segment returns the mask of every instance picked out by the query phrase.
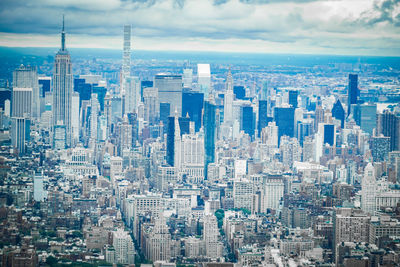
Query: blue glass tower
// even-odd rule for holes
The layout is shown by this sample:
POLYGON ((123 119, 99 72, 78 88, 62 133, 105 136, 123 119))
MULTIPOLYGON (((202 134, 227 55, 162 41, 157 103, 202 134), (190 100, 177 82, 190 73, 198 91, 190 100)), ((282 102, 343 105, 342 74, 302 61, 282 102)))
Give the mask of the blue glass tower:
POLYGON ((249 106, 242 106, 241 109, 241 130, 242 130, 252 138, 254 137, 255 128, 254 125, 254 118, 253 107, 249 106))
POLYGON ((277 127, 278 125, 278 142, 280 142, 280 138, 285 135, 290 137, 294 137, 294 110, 296 110, 292 107, 275 107, 274 112, 274 122, 275 120, 277 127))
POLYGON ((208 101, 207 100, 204 104, 204 116, 203 120, 204 124, 204 131, 205 161, 205 177, 207 177, 207 167, 209 163, 213 163, 215 160, 215 150, 216 128, 216 105, 213 104, 208 101))
POLYGON ((201 127, 201 117, 204 101, 204 94, 199 92, 183 92, 182 97, 182 116, 185 117, 188 113, 190 120, 195 122, 195 131, 198 132, 201 127))

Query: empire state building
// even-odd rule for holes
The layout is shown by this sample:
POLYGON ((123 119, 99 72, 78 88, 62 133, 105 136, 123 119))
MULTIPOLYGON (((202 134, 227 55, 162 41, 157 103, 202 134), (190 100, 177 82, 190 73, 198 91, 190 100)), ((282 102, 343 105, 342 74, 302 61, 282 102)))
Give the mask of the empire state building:
POLYGON ((73 88, 73 78, 71 60, 70 54, 65 47, 65 41, 64 18, 63 19, 63 23, 61 35, 61 47, 56 55, 55 60, 53 78, 53 119, 54 143, 58 143, 57 148, 62 148, 64 146, 70 147, 71 145, 72 134, 71 119, 71 107, 73 88))

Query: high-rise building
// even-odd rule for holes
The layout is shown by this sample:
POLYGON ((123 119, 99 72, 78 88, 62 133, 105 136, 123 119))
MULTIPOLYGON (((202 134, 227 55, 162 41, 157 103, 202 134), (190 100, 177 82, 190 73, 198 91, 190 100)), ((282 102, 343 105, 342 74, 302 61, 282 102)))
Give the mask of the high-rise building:
POLYGON ((13 117, 11 123, 12 121, 11 130, 11 136, 12 146, 18 150, 18 154, 22 155, 26 153, 26 142, 29 141, 30 137, 30 119, 26 117, 13 117))
POLYGON ((400 149, 400 115, 395 113, 388 110, 385 110, 385 111, 377 116, 377 129, 376 133, 377 135, 382 134, 385 136, 390 137, 390 151, 399 151, 400 149))
MULTIPOLYGON (((170 103, 170 114, 175 114, 176 110, 178 114, 182 114, 182 75, 171 75, 157 74, 154 79, 154 87, 157 88, 158 96, 158 103, 170 103)), ((160 111, 161 113, 161 106, 160 111)))
POLYGON ((98 135, 98 118, 100 110, 100 106, 98 101, 97 94, 95 94, 93 93, 91 97, 91 105, 90 124, 90 138, 92 141, 92 142, 96 143, 98 135))
POLYGON ((294 110, 296 110, 292 107, 275 107, 274 110, 274 122, 275 120, 277 127, 278 125, 278 141, 280 140, 281 136, 286 135, 290 137, 294 137, 294 110))
POLYGON ((362 130, 366 132, 371 136, 373 135, 373 131, 376 127, 376 119, 377 105, 375 104, 357 104, 352 106, 353 116, 354 119, 357 125, 359 125, 362 130))
POLYGON ((372 164, 368 163, 364 170, 364 177, 362 178, 361 185, 362 189, 361 194, 361 206, 362 210, 368 213, 372 214, 375 212, 376 208, 376 196, 377 190, 376 181, 375 170, 372 164))
POLYGON ((332 117, 336 118, 337 120, 341 121, 341 128, 344 128, 344 126, 345 112, 343 107, 339 99, 335 102, 335 103, 332 108, 332 117))
POLYGON ((279 210, 280 202, 283 197, 284 193, 284 183, 282 177, 276 177, 272 176, 265 179, 263 187, 262 196, 263 197, 262 204, 262 212, 266 212, 267 209, 279 210))
POLYGON ((258 136, 260 137, 262 129, 266 127, 267 126, 269 122, 273 121, 273 119, 272 117, 268 117, 268 101, 266 100, 259 100, 258 111, 258 126, 257 124, 258 136))
POLYGON ((162 121, 165 127, 166 126, 167 126, 168 121, 168 117, 169 117, 171 113, 170 110, 171 110, 170 105, 171 107, 170 103, 161 103, 159 104, 160 116, 160 121, 162 121))
POLYGON ((179 167, 180 161, 179 163, 180 155, 180 130, 178 118, 177 116, 170 116, 172 117, 168 117, 167 132, 167 141, 166 139, 167 151, 166 160, 168 165, 172 166, 179 167))
POLYGON ((242 130, 252 138, 254 138, 255 127, 254 118, 253 107, 251 106, 242 106, 241 109, 241 130, 242 130))
MULTIPOLYGON (((13 72, 13 88, 30 88, 31 92, 31 97, 29 105, 30 109, 29 113, 32 118, 40 118, 40 98, 39 85, 37 73, 37 68, 35 67, 21 65, 20 67, 13 72)), ((28 107, 23 107, 26 108, 28 107)))
POLYGON ((14 117, 22 117, 31 118, 32 104, 32 88, 22 88, 14 87, 12 93, 12 111, 11 116, 14 117))
POLYGON ((121 75, 121 84, 123 88, 124 86, 125 78, 129 76, 130 76, 131 60, 131 25, 124 25, 124 30, 123 28, 124 33, 123 50, 123 59, 121 75))
POLYGON ((46 191, 44 190, 43 179, 43 175, 35 175, 33 181, 34 200, 38 202, 44 201, 44 200, 46 197, 46 191))
POLYGON ((390 137, 386 137, 382 135, 378 136, 372 137, 371 142, 371 149, 372 155, 374 162, 378 162, 387 161, 390 150, 390 137))
POLYGON ((216 259, 222 256, 222 246, 221 242, 218 241, 219 232, 218 227, 217 220, 214 214, 208 214, 204 216, 204 232, 203 239, 205 243, 206 252, 206 256, 212 259, 216 259))
POLYGON ((139 104, 141 101, 141 87, 140 82, 138 77, 125 76, 125 81, 124 88, 125 92, 125 96, 124 100, 125 100, 124 108, 125 114, 130 113, 137 113, 138 111, 139 104))
POLYGON ((29 139, 30 135, 30 121, 32 108, 32 88, 18 88, 14 87, 12 94, 12 121, 11 136, 12 146, 17 149, 19 154, 21 155, 25 154, 26 148, 26 143, 29 139))
POLYGON ((204 104, 204 115, 203 120, 204 124, 204 132, 205 138, 204 136, 205 156, 205 164, 204 162, 205 170, 205 175, 207 175, 207 167, 209 163, 211 163, 215 162, 215 152, 216 132, 217 134, 216 125, 216 108, 215 104, 211 103, 210 101, 206 101, 204 104))
POLYGON ((238 99, 244 100, 246 97, 246 91, 244 87, 245 86, 234 86, 233 89, 234 94, 237 100, 238 99))
POLYGON ((357 104, 358 96, 359 96, 358 81, 358 75, 356 74, 349 74, 348 93, 348 115, 350 115, 351 111, 351 105, 356 104, 357 104))
POLYGON ((294 108, 296 109, 298 106, 298 91, 296 90, 292 90, 288 91, 288 101, 289 105, 290 105, 294 108))
POLYGON ((187 68, 183 70, 183 87, 186 88, 192 88, 193 76, 193 69, 192 69, 187 68))
POLYGON ((128 232, 123 230, 122 228, 118 228, 117 230, 112 232, 112 243, 115 250, 116 258, 116 263, 123 264, 133 264, 135 259, 134 255, 135 255, 134 245, 131 237, 128 232))
POLYGON ((61 35, 61 47, 57 54, 56 53, 55 61, 53 79, 53 127, 60 125, 64 125, 66 132, 66 146, 70 146, 71 144, 72 129, 71 124, 71 107, 73 87, 73 79, 71 59, 70 55, 65 46, 65 39, 64 20, 61 35))
POLYGON ((74 92, 72 94, 72 107, 75 107, 71 109, 71 120, 72 134, 73 144, 76 144, 79 139, 80 131, 80 127, 79 106, 80 101, 79 94, 80 93, 74 92))
POLYGON ((226 89, 224 99, 224 123, 229 125, 233 123, 233 102, 234 98, 233 89, 233 80, 232 75, 230 70, 229 70, 226 81, 226 89))
POLYGON ((204 94, 199 92, 183 92, 182 97, 182 117, 186 117, 188 114, 191 121, 194 121, 195 125, 195 131, 198 132, 201 127, 202 117, 202 113, 204 102, 204 94))
POLYGON ((203 93, 205 98, 207 99, 211 89, 211 79, 210 64, 197 64, 198 70, 198 83, 200 91, 201 92, 203 93))

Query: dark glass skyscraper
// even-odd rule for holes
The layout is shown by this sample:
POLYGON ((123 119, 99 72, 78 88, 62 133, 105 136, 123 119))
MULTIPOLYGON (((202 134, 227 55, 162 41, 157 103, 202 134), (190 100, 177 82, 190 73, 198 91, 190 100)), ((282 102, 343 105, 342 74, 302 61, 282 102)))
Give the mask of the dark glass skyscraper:
POLYGON ((207 101, 204 104, 204 116, 203 120, 204 124, 204 135, 205 157, 205 177, 207 177, 207 168, 208 164, 214 162, 215 160, 215 150, 216 128, 216 105, 207 101))
POLYGON ((400 115, 387 110, 377 116, 377 135, 382 134, 385 136, 390 137, 390 151, 396 151, 400 150, 400 115))
POLYGON ((261 130, 267 126, 269 122, 270 122, 274 119, 272 117, 268 117, 268 104, 267 100, 261 100, 259 101, 258 112, 258 123, 257 127, 258 133, 258 137, 260 137, 261 130))
POLYGON ((184 134, 189 134, 190 132, 190 118, 188 117, 181 117, 178 119, 180 130, 181 137, 184 134))
POLYGON ((290 105, 294 108, 296 109, 298 106, 298 91, 296 90, 290 90, 288 93, 288 99, 289 105, 290 105))
POLYGON ((344 126, 345 112, 343 107, 339 99, 338 99, 334 105, 333 104, 332 113, 332 117, 336 118, 336 119, 341 121, 341 128, 344 128, 344 126))
POLYGON ((254 118, 253 107, 249 106, 242 106, 241 109, 241 130, 242 130, 252 138, 254 138, 255 126, 254 128, 255 123, 254 122, 254 118))
POLYGON ((170 103, 160 103, 160 121, 162 121, 165 127, 165 125, 167 125, 168 121, 167 123, 168 118, 170 115, 170 103))
POLYGON ((334 136, 335 138, 335 126, 332 124, 326 124, 324 125, 324 129, 323 144, 324 144, 328 143, 330 146, 334 146, 335 141, 334 136))
POLYGON ((167 137, 166 144, 167 146, 166 151, 166 161, 170 166, 174 166, 174 153, 175 129, 175 118, 174 116, 170 116, 169 118, 168 116, 167 131, 167 137))
POLYGON ((74 80, 74 91, 78 92, 80 97, 79 98, 80 102, 80 106, 82 105, 82 101, 85 100, 90 100, 92 91, 92 85, 85 82, 85 79, 77 78, 75 79, 74 80))
POLYGON ((280 142, 280 138, 285 135, 290 137, 294 137, 294 110, 296 110, 292 107, 275 107, 274 112, 274 122, 275 120, 277 127, 278 125, 278 142, 280 142))
POLYGON ((233 86, 233 91, 236 98, 237 99, 245 99, 246 95, 246 91, 244 87, 245 86, 233 86))
POLYGON ((352 104, 357 104, 358 94, 359 96, 358 87, 358 75, 356 74, 349 74, 348 94, 348 116, 350 113, 352 104))
POLYGON ((182 97, 182 115, 184 118, 188 114, 190 118, 190 120, 195 122, 195 131, 198 132, 201 127, 201 117, 204 101, 204 94, 199 92, 183 92, 182 97))

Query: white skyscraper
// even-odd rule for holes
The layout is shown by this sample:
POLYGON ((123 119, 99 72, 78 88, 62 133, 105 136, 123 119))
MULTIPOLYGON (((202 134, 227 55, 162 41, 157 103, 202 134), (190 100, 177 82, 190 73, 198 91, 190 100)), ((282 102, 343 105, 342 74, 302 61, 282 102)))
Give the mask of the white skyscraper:
POLYGON ((93 93, 91 95, 91 105, 90 124, 90 139, 95 142, 97 139, 98 122, 98 118, 100 107, 97 94, 93 93))
POLYGON ((284 194, 284 183, 282 179, 283 178, 267 178, 264 184, 264 189, 262 193, 263 200, 262 203, 262 212, 266 212, 267 209, 273 209, 275 210, 279 209, 280 202, 284 194))
POLYGON ((33 188, 34 192, 34 200, 38 202, 43 201, 45 201, 44 200, 46 196, 46 192, 44 189, 43 180, 43 176, 41 175, 35 175, 34 178, 34 184, 33 188))
POLYGON ((139 79, 140 78, 136 77, 127 76, 125 79, 124 87, 125 93, 125 114, 130 113, 137 113, 138 111, 138 107, 141 100, 140 97, 140 92, 141 88, 139 79))
POLYGON ((363 211, 367 212, 372 214, 376 209, 376 200, 377 186, 375 174, 375 170, 372 164, 368 163, 364 170, 364 176, 362 179, 361 184, 362 188, 361 195, 361 207, 363 211))
POLYGON ((121 75, 121 83, 122 87, 124 86, 125 78, 129 76, 130 76, 131 58, 131 25, 124 25, 124 32, 123 51, 123 59, 121 75))
POLYGON ((230 70, 229 70, 226 82, 226 90, 224 98, 224 123, 228 124, 232 124, 233 118, 233 101, 234 97, 233 88, 233 80, 232 75, 230 70))
POLYGON ((22 65, 13 72, 13 88, 30 88, 31 92, 31 97, 30 102, 28 106, 23 105, 25 109, 29 107, 30 109, 29 113, 31 117, 35 118, 39 118, 40 114, 40 106, 39 91, 39 87, 37 71, 36 67, 26 66, 22 65))
POLYGON ((134 245, 132 239, 128 232, 123 230, 123 229, 118 228, 117 231, 112 231, 113 237, 113 246, 115 250, 116 258, 117 263, 124 264, 133 264, 134 262, 134 254, 135 256, 134 245))
POLYGON ((208 97, 210 90, 211 85, 211 81, 210 64, 199 64, 197 65, 198 69, 198 83, 200 91, 200 92, 204 93, 204 99, 208 99, 208 97))
POLYGON ((73 79, 71 59, 70 55, 65 46, 65 42, 64 19, 63 24, 61 35, 61 48, 56 55, 55 60, 53 78, 53 127, 61 125, 65 125, 66 137, 66 147, 71 145, 72 130, 71 123, 71 107, 73 88, 73 79))
POLYGON ((29 138, 30 122, 31 115, 32 97, 32 88, 19 88, 13 87, 12 98, 13 103, 12 108, 12 123, 11 138, 13 147, 17 148, 19 154, 24 154, 25 152, 26 139, 29 138))

